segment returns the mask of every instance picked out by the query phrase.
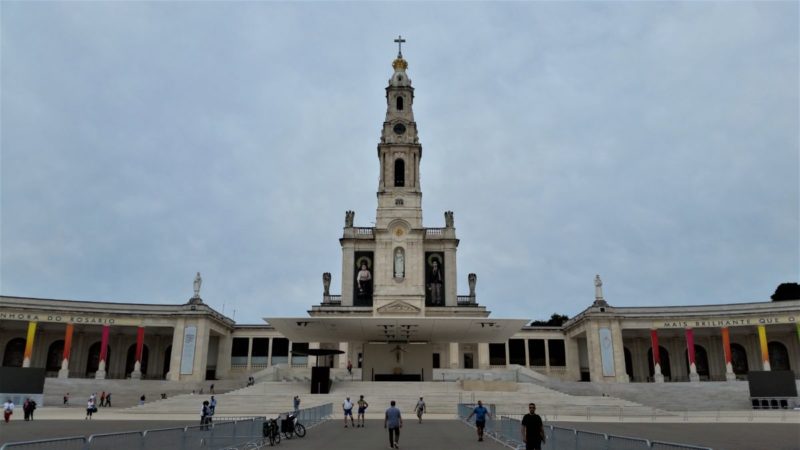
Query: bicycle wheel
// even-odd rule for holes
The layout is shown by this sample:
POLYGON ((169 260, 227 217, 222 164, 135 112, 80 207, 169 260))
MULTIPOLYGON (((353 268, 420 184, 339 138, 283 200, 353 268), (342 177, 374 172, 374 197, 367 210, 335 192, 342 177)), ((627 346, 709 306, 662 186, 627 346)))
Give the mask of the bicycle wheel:
POLYGON ((285 439, 291 439, 292 437, 292 433, 290 432, 283 432, 283 435, 285 439))
POLYGON ((302 438, 306 435, 306 431, 305 427, 302 424, 298 423, 295 426, 294 432, 297 436, 302 438))
POLYGON ((272 434, 269 435, 269 440, 270 446, 274 446, 275 444, 275 436, 272 434))

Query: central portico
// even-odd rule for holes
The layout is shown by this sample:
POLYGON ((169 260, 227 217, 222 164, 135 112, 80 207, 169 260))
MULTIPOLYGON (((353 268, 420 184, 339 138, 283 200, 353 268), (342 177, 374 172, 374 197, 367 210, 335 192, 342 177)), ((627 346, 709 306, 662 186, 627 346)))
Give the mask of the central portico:
POLYGON ((386 88, 387 109, 377 150, 380 168, 377 195, 378 203, 374 227, 355 227, 355 212, 347 210, 341 244, 342 250, 341 295, 330 295, 331 273, 323 274, 323 302, 309 310, 310 318, 270 318, 264 319, 289 340, 309 342, 311 347, 335 347, 346 352, 337 363, 342 368, 349 359, 360 364, 363 379, 430 379, 431 368, 468 368, 489 367, 488 342, 504 342, 524 325, 528 320, 488 320, 490 312, 476 302, 475 288, 477 275, 468 274, 469 295, 457 295, 457 240, 453 212, 444 211, 444 227, 426 228, 423 224, 420 164, 423 153, 413 112, 414 89, 407 73, 408 65, 402 54, 402 38, 398 37, 398 54, 392 65, 394 70, 386 88))

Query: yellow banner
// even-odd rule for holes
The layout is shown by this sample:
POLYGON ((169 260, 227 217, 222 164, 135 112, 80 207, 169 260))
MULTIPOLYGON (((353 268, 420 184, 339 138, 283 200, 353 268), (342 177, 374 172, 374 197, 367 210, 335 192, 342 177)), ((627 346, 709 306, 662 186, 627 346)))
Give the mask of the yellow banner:
POLYGON ((32 354, 37 323, 35 322, 30 322, 28 326, 27 338, 24 353, 24 359, 30 361, 32 354))

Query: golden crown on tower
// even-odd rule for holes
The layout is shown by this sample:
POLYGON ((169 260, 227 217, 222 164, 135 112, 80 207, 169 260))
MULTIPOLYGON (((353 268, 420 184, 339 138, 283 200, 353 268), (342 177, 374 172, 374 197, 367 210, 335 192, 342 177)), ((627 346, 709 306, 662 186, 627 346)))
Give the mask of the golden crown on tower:
POLYGON ((392 66, 396 71, 400 68, 404 69, 403 70, 407 69, 408 65, 407 61, 402 58, 398 58, 393 61, 392 66))

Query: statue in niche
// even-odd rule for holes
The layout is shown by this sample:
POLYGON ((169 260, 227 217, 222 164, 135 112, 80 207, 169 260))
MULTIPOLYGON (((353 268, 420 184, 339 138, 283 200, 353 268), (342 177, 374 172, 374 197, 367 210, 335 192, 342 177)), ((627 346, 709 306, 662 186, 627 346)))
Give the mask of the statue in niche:
POLYGON ((366 262, 362 262, 361 267, 358 273, 357 278, 358 287, 360 296, 366 293, 369 287, 369 283, 372 278, 366 262))
POLYGON ((435 306, 442 306, 444 303, 442 290, 443 282, 443 278, 438 261, 434 259, 431 263, 431 272, 430 281, 428 288, 431 292, 431 303, 435 306))
POLYGON ((444 213, 445 221, 445 226, 448 228, 453 228, 454 226, 454 219, 453 212, 451 211, 447 211, 444 213))
POLYGON ((330 296, 329 291, 331 280, 331 273, 327 272, 326 272, 322 274, 324 291, 323 295, 326 297, 330 296))
POLYGON ((202 279, 200 273, 201 272, 197 272, 196 276, 193 282, 193 286, 194 294, 192 298, 196 299, 201 298, 199 294, 202 283, 202 279))
POLYGON ((345 223, 345 227, 349 228, 353 227, 354 221, 354 215, 355 215, 354 211, 350 210, 346 211, 345 223))
POLYGON ((470 291, 469 296, 474 298, 476 294, 475 293, 475 289, 477 280, 477 276, 475 273, 472 273, 468 274, 468 283, 470 291))
POLYGON ((404 254, 403 249, 398 247, 395 251, 394 260, 394 278, 404 278, 405 267, 404 262, 404 254))

